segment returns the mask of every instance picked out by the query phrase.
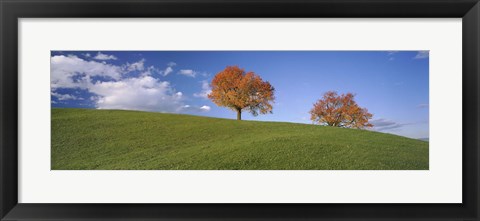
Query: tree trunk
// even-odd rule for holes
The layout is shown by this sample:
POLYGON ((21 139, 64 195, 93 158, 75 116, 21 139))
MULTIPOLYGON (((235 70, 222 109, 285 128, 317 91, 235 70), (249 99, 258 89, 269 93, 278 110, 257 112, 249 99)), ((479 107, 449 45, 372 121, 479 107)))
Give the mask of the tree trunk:
POLYGON ((241 120, 241 109, 237 109, 237 120, 241 120))

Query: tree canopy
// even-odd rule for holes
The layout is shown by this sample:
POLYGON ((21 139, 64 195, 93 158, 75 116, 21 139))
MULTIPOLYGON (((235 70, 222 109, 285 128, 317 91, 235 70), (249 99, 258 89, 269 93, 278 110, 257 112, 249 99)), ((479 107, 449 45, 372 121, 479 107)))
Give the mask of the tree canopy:
POLYGON ((211 83, 212 91, 207 97, 219 106, 227 107, 237 112, 237 120, 241 120, 241 111, 247 111, 254 115, 272 113, 272 104, 275 98, 274 95, 275 88, 267 81, 263 81, 262 78, 253 72, 246 72, 237 66, 227 66, 224 70, 216 74, 211 83))
POLYGON ((371 127, 374 126, 368 122, 373 116, 366 108, 362 108, 358 105, 354 99, 355 95, 351 93, 343 94, 339 95, 334 91, 327 91, 323 96, 323 98, 318 100, 314 105, 310 112, 312 121, 317 124, 337 127, 354 128, 360 128, 371 127))

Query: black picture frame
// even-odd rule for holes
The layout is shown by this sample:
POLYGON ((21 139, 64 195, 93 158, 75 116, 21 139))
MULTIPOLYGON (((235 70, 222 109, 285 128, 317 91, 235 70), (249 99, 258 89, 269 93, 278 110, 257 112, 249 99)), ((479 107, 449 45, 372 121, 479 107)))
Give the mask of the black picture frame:
POLYGON ((274 219, 285 220, 428 220, 479 220, 479 111, 479 100, 480 6, 477 0, 277 0, 147 0, 137 1, 133 0, 101 1, 87 0, 0 0, 1 30, 0 45, 1 49, 0 100, 1 109, 0 118, 0 220, 188 220, 194 219, 201 220, 270 220, 274 219), (427 17, 436 18, 453 17, 462 18, 463 64, 462 88, 463 98, 463 203, 459 204, 28 204, 18 203, 18 66, 18 18, 63 18, 86 17, 90 18, 123 17, 129 18, 140 17, 211 17, 215 18, 240 17, 278 18, 283 17, 318 17, 423 18, 427 17))

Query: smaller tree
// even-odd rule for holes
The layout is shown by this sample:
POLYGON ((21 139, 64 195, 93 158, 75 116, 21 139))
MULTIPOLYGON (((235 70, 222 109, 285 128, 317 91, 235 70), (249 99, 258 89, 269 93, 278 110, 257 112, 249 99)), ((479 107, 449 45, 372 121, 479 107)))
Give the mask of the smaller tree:
POLYGON ((315 123, 322 125, 338 127, 355 128, 359 128, 372 127, 373 125, 368 122, 373 116, 366 108, 360 108, 353 98, 356 96, 350 93, 339 95, 334 91, 327 91, 323 96, 323 98, 318 100, 314 105, 310 112, 311 116, 311 120, 315 123))
POLYGON ((207 97, 219 106, 227 107, 237 112, 237 120, 241 120, 241 112, 244 110, 248 111, 255 116, 261 114, 272 113, 272 104, 274 100, 274 87, 267 81, 263 81, 261 77, 252 72, 247 73, 242 69, 236 66, 227 66, 224 70, 216 74, 211 83, 212 91, 207 97))

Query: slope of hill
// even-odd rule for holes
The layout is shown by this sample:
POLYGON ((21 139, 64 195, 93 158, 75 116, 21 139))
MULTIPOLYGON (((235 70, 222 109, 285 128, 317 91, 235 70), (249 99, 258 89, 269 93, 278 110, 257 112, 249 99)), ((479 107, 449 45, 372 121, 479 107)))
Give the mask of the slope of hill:
POLYGON ((405 170, 427 170, 429 166, 429 153, 428 142, 387 134, 363 130, 336 128, 302 124, 273 122, 241 121, 184 115, 131 111, 82 109, 52 109, 52 154, 51 163, 53 170, 93 170, 97 169, 134 170, 214 170, 218 169, 235 170, 405 170))

